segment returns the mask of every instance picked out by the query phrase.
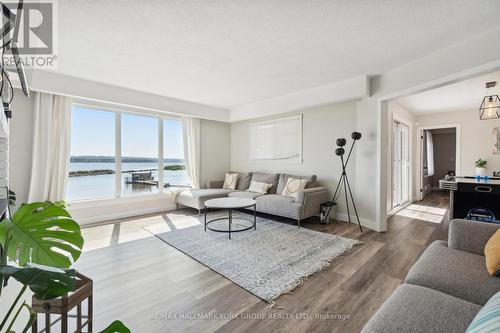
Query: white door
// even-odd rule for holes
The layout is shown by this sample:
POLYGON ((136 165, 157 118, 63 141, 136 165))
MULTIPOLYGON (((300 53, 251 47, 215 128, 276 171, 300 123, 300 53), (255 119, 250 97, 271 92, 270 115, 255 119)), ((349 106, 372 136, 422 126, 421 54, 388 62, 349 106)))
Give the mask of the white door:
POLYGON ((392 206, 395 208, 408 202, 409 201, 410 181, 410 154, 409 127, 404 124, 397 122, 393 122, 393 159, 392 163, 393 167, 392 176, 392 191, 393 195, 392 206))

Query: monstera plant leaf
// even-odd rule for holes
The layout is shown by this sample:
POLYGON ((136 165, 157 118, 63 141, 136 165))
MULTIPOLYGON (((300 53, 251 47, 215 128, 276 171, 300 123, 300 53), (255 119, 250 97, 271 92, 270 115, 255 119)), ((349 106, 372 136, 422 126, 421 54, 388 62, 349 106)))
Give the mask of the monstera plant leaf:
POLYGON ((21 266, 28 262, 62 268, 68 268, 80 256, 84 241, 79 226, 71 217, 67 210, 59 204, 48 202, 37 202, 22 205, 11 218, 0 222, 0 245, 7 250, 8 257, 16 262, 21 266))
POLYGON ((28 264, 23 267, 4 265, 0 265, 0 275, 2 275, 7 282, 9 278, 13 278, 22 284, 27 285, 38 299, 45 300, 57 298, 75 289, 75 278, 76 272, 74 269, 64 270, 57 268, 33 264, 28 264))
POLYGON ((125 326, 121 321, 117 320, 116 320, 112 322, 108 327, 98 333, 131 333, 130 329, 125 326))

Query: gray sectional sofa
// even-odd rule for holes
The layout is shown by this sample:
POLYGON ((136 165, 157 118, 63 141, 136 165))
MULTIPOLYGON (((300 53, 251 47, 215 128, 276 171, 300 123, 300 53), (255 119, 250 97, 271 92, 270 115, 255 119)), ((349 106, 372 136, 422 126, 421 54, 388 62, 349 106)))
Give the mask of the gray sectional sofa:
POLYGON ((404 281, 363 328, 362 333, 421 332, 448 332, 452 333, 465 332, 472 320, 486 302, 496 293, 500 290, 500 278, 489 275, 485 267, 484 247, 489 238, 493 235, 500 226, 496 224, 462 220, 454 220, 450 222, 448 242, 436 241, 427 248, 408 273, 404 281))
POLYGON ((204 203, 209 199, 227 197, 237 197, 250 198, 256 200, 256 209, 259 212, 281 216, 297 220, 298 225, 300 228, 300 221, 304 219, 315 215, 320 212, 320 204, 330 200, 330 194, 328 188, 316 186, 316 176, 299 176, 284 174, 277 174, 258 172, 253 172, 247 173, 237 172, 239 175, 235 190, 223 189, 223 181, 208 181, 206 189, 191 189, 180 192, 175 199, 178 206, 185 206, 197 209, 201 212, 205 207, 204 203), (281 195, 289 177, 308 179, 306 188, 300 192, 297 198, 281 195), (273 185, 266 195, 247 191, 252 180, 273 185))

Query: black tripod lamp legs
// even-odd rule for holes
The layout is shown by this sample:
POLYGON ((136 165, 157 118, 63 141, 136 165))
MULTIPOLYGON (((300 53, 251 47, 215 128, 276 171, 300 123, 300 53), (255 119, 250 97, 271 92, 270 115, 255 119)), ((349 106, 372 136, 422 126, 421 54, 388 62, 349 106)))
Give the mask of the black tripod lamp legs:
POLYGON ((360 231, 360 232, 364 232, 363 231, 360 221, 356 205, 355 204, 354 198, 352 192, 348 178, 347 177, 345 178, 348 189, 349 190, 350 198, 351 199, 354 210, 357 220, 360 231))

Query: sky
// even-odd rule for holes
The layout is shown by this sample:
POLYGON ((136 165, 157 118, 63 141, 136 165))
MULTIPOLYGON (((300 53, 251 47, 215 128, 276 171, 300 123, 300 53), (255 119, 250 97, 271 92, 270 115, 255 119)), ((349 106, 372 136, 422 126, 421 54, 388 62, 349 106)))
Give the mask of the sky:
MULTIPOLYGON (((71 156, 89 155, 110 156, 114 156, 115 148, 115 112, 97 110, 74 106, 72 110, 71 151, 71 156)), ((127 157, 157 157, 158 153, 158 118, 122 113, 122 156, 127 157)), ((164 119, 164 158, 184 158, 183 149, 182 126, 180 120, 164 119)))

